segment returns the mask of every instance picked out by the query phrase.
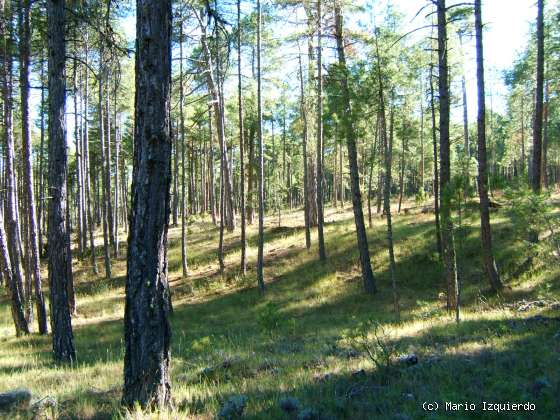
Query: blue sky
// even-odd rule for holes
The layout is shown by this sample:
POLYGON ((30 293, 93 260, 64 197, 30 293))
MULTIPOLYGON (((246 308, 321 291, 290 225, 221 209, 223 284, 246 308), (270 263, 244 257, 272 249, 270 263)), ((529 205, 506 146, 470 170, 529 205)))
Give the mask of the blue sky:
MULTIPOLYGON (((487 107, 492 106, 497 112, 505 112, 505 104, 504 97, 507 92, 502 80, 502 74, 503 70, 510 68, 519 54, 525 47, 528 37, 531 23, 536 19, 536 5, 534 0, 485 0, 483 4, 483 19, 486 25, 486 30, 484 35, 487 90, 487 107)), ((405 32, 417 28, 426 24, 425 16, 427 9, 414 18, 418 11, 427 4, 428 0, 354 0, 354 4, 364 6, 372 3, 377 11, 385 10, 388 1, 397 9, 405 14, 405 32)), ((474 56, 474 40, 468 40, 464 46, 465 54, 465 72, 467 76, 467 88, 469 120, 474 121, 476 113, 476 70, 474 56)), ((135 16, 130 16, 122 20, 122 26, 129 39, 134 39, 135 33, 135 16)), ((32 92, 32 108, 36 108, 39 102, 38 92, 32 92)), ((453 111, 452 118, 458 121, 462 118, 461 110, 457 108, 453 111)), ((73 118, 68 118, 68 135, 71 136, 73 131, 73 118)), ((354 25, 358 24, 357 20, 347 19, 347 25, 354 25)), ((464 0, 448 0, 449 6, 464 0)), ((250 2, 245 2, 244 11, 250 10, 250 2)), ((419 31, 413 36, 426 36, 426 32, 419 31)), ((285 36, 286 26, 281 26, 280 30, 285 36)), ((37 110, 31 114, 33 119, 37 118, 37 110)), ((284 74, 292 72, 285 68, 281 70, 284 74)), ((291 65, 286 67, 295 66, 295 62, 291 65)), ((304 19, 301 14, 299 18, 304 19)))

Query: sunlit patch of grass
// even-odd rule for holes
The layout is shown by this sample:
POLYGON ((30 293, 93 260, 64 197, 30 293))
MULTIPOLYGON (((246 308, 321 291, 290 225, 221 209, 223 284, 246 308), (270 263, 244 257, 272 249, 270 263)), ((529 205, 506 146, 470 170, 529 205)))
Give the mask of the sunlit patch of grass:
MULTIPOLYGON (((445 290, 441 269, 435 249, 433 214, 395 214, 394 229, 398 285, 401 297, 402 321, 397 323, 392 310, 392 297, 387 255, 385 219, 375 214, 368 235, 372 263, 380 291, 372 297, 363 294, 351 206, 344 209, 327 208, 325 232, 328 261, 320 264, 316 244, 316 230, 312 230, 312 248, 306 249, 301 208, 282 215, 282 228, 278 228, 276 215, 266 218, 265 275, 267 290, 263 297, 256 290, 257 224, 247 227, 249 272, 243 277, 239 272, 239 232, 225 233, 225 277, 219 275, 217 259, 218 231, 209 217, 198 218, 189 228, 188 241, 189 276, 182 278, 180 227, 170 228, 169 275, 174 301, 171 377, 175 404, 171 411, 146 416, 134 410, 126 412, 119 407, 122 383, 124 288, 125 258, 113 262, 113 280, 104 280, 102 258, 98 258, 99 276, 92 275, 89 259, 74 262, 78 315, 73 321, 78 360, 74 366, 59 366, 52 363, 50 337, 29 336, 15 339, 7 298, 0 297, 0 391, 25 386, 38 398, 48 395, 58 398, 61 418, 214 418, 223 401, 240 393, 248 397, 246 412, 252 418, 287 418, 278 405, 281 397, 296 397, 302 407, 312 408, 334 418, 392 418, 399 413, 416 419, 424 415, 419 401, 447 398, 479 399, 530 399, 538 403, 540 417, 556 412, 553 391, 559 382, 556 366, 558 344, 555 335, 560 323, 523 320, 536 314, 557 317, 558 309, 546 306, 521 312, 507 304, 525 299, 541 299, 551 303, 559 297, 555 282, 560 273, 557 267, 540 267, 519 278, 509 278, 509 267, 504 278, 511 289, 495 296, 487 293, 479 255, 478 220, 474 211, 463 216, 469 227, 458 259, 463 277, 463 321, 457 326, 440 295, 445 290), (397 369, 387 384, 365 354, 353 352, 345 335, 361 322, 371 318, 382 324, 401 354, 414 353, 420 358, 417 366, 397 369), (534 392, 534 381, 543 376, 550 386, 534 392), (269 321, 262 321, 268 303, 273 304, 269 321)), ((511 239, 508 221, 502 211, 493 214, 498 264, 516 261, 523 247, 511 239)))

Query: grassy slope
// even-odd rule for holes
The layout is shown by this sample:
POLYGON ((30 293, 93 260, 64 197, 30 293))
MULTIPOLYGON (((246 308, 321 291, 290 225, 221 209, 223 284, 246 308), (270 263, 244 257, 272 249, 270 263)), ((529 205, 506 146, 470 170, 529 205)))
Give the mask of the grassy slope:
MULTIPOLYGON (((285 215, 280 229, 274 216, 268 219, 265 246, 267 291, 264 298, 258 294, 253 270, 244 279, 237 276, 239 249, 236 235, 226 235, 228 279, 218 277, 215 250, 218 232, 207 220, 194 222, 189 237, 190 278, 181 279, 179 228, 170 229, 170 275, 174 296, 172 356, 173 391, 177 411, 169 417, 213 418, 224 400, 239 393, 248 396, 246 415, 251 418, 288 418, 278 407, 278 401, 285 396, 295 396, 303 407, 315 408, 329 418, 432 418, 422 410, 422 401, 515 402, 533 401, 537 408, 532 418, 547 418, 560 411, 558 360, 560 348, 559 323, 522 320, 537 313, 555 317, 554 309, 544 307, 522 312, 507 303, 537 299, 553 300, 558 297, 558 267, 544 267, 515 280, 510 276, 523 257, 520 244, 511 241, 511 228, 501 212, 493 215, 497 256, 510 289, 501 296, 486 296, 479 255, 478 219, 475 211, 466 220, 468 226, 459 257, 463 275, 463 321, 459 326, 446 314, 440 294, 444 289, 434 248, 432 215, 402 215, 395 218, 395 240, 403 323, 394 323, 385 238, 385 220, 375 216, 373 227, 368 230, 373 266, 381 291, 371 298, 362 293, 351 209, 328 209, 326 230, 327 264, 318 263, 316 248, 305 251, 302 212, 285 215), (388 381, 381 381, 368 358, 351 350, 344 334, 369 317, 383 323, 389 337, 402 353, 415 352, 421 361, 417 366, 395 370, 388 381), (265 332, 257 320, 268 301, 277 304, 279 328, 265 332), (541 388, 534 383, 540 379, 547 385, 541 388), (366 375, 353 374, 364 368, 366 375)), ((75 262, 78 315, 73 322, 79 362, 74 366, 57 366, 51 362, 50 337, 14 337, 7 298, 0 297, 0 391, 27 386, 37 398, 50 394, 59 400, 59 416, 90 419, 118 417, 123 355, 122 325, 125 259, 115 260, 113 281, 94 277, 87 263, 75 262)), ((249 228, 250 263, 256 260, 256 227, 249 228)), ((454 415, 440 411, 439 418, 480 418, 482 412, 454 415)), ((488 412, 485 418, 499 418, 488 412)))

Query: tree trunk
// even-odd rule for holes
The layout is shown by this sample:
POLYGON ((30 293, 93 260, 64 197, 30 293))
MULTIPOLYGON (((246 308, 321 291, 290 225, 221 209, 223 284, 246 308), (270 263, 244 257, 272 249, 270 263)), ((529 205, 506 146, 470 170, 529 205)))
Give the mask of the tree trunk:
POLYGON ((23 280, 22 252, 18 211, 16 176, 15 169, 15 149, 13 128, 13 100, 12 96, 13 86, 12 64, 13 50, 13 39, 12 12, 9 0, 3 6, 2 34, 4 38, 4 48, 3 55, 4 60, 3 89, 4 115, 5 161, 5 184, 6 192, 4 210, 4 217, 6 221, 7 245, 9 254, 14 290, 21 291, 21 304, 26 307, 26 323, 23 332, 28 332, 29 310, 29 297, 25 293, 23 280))
POLYGON ((209 139, 209 165, 209 173, 210 171, 209 184, 210 182, 209 190, 211 211, 212 221, 214 225, 217 225, 216 207, 215 192, 215 184, 214 161, 214 139, 212 123, 212 112, 209 106, 208 113, 209 139))
POLYGON ((228 212, 226 220, 228 230, 232 232, 235 228, 235 218, 233 213, 234 209, 233 200, 233 190, 232 181, 230 175, 227 153, 227 147, 225 135, 225 121, 223 105, 221 95, 220 82, 219 73, 214 78, 214 68, 210 51, 207 41, 206 29, 204 26, 201 41, 207 64, 206 80, 212 99, 217 132, 220 144, 221 158, 225 160, 225 169, 224 173, 225 177, 225 198, 227 201, 225 208, 228 212))
POLYGON ((537 22, 537 49, 536 88, 535 109, 533 129, 533 143, 532 166, 532 171, 531 184, 532 188, 535 193, 540 193, 542 186, 542 176, 541 172, 542 164, 542 147, 543 125, 543 96, 544 74, 544 0, 537 0, 538 11, 537 22))
POLYGON ((497 290, 501 289, 502 285, 493 254, 491 228, 490 224, 489 207, 487 169, 486 130, 485 120, 486 116, 485 101, 485 92, 483 46, 483 28, 481 14, 481 0, 475 0, 476 53, 477 65, 478 114, 477 119, 478 171, 478 188, 480 200, 481 235, 483 258, 486 274, 492 289, 497 290))
POLYGON ((73 340, 69 302, 68 287, 72 282, 70 243, 70 233, 66 218, 67 196, 67 155, 65 113, 65 101, 66 87, 65 68, 66 46, 64 37, 65 19, 65 0, 49 0, 47 4, 49 65, 48 89, 49 113, 49 205, 48 236, 48 267, 50 291, 51 321, 51 327, 53 338, 53 351, 55 360, 65 362, 75 361, 76 355, 73 340))
POLYGON ((308 186, 309 186, 308 179, 307 150, 307 145, 308 133, 307 129, 308 125, 307 120, 307 114, 305 106, 305 101, 303 73, 301 58, 301 53, 298 57, 299 61, 300 91, 300 110, 303 121, 303 137, 302 141, 303 145, 303 175, 304 205, 304 212, 305 234, 306 248, 309 250, 311 246, 310 229, 310 216, 308 186))
POLYGON ((257 123, 258 125, 257 132, 259 144, 259 151, 258 158, 259 162, 258 169, 258 188, 259 210, 258 245, 257 276, 257 280, 260 292, 264 294, 265 288, 263 267, 264 265, 264 178, 264 143, 262 125, 262 90, 261 67, 261 5, 260 0, 257 0, 257 109, 257 123))
POLYGON ((171 162, 172 147, 170 129, 171 50, 172 14, 171 0, 137 0, 137 31, 135 121, 135 137, 132 195, 132 206, 128 244, 125 315, 125 344, 123 404, 129 407, 138 404, 143 408, 163 408, 171 404, 170 363, 170 348, 171 330, 169 320, 170 302, 168 278, 167 241, 170 207, 171 162))
POLYGON ((317 154, 316 158, 317 176, 317 217, 318 239, 319 259, 326 262, 326 256, 323 227, 324 223, 324 210, 323 187, 324 189, 323 164, 324 149, 323 140, 323 91, 322 68, 322 21, 321 0, 317 0, 317 154))
POLYGON ((439 198, 440 200, 439 191, 439 181, 438 158, 437 136, 436 131, 436 116, 433 79, 433 68, 431 64, 429 77, 430 83, 430 103, 432 127, 431 128, 432 134, 433 156, 433 186, 434 202, 435 224, 436 239, 437 251, 441 259, 442 254, 441 233, 439 198))
POLYGON ((30 0, 20 0, 20 78, 22 135, 23 166, 25 179, 24 186, 27 199, 27 210, 29 238, 28 251, 30 258, 30 264, 29 268, 33 277, 35 299, 39 334, 47 334, 48 330, 45 300, 43 295, 40 268, 40 262, 38 245, 35 197, 33 188, 34 184, 32 165, 32 153, 31 136, 29 122, 29 71, 30 49, 30 13, 31 9, 30 0))
POLYGON ((351 179, 352 199, 358 246, 360 257, 364 287, 366 293, 372 294, 376 292, 376 287, 375 280, 371 266, 368 244, 364 220, 360 187, 358 167, 356 145, 356 138, 352 118, 352 112, 350 100, 350 92, 348 84, 348 70, 346 65, 344 40, 343 31, 343 17, 339 1, 335 1, 335 34, 337 45, 341 86, 341 94, 343 103, 342 118, 346 134, 347 145, 351 179))
POLYGON ((39 250, 39 257, 44 253, 43 235, 44 232, 43 225, 45 219, 44 214, 44 156, 45 130, 45 110, 46 106, 45 99, 45 66, 44 53, 42 50, 41 55, 41 73, 40 77, 41 85, 40 119, 40 139, 39 162, 39 197, 37 219, 39 250))
POLYGON ((85 174, 84 176, 87 213, 91 263, 94 274, 98 274, 98 270, 96 260, 96 255, 94 237, 94 233, 95 223, 92 211, 91 173, 90 169, 89 146, 89 124, 88 115, 89 107, 88 103, 89 95, 88 58, 89 60, 88 39, 88 34, 86 29, 85 38, 85 61, 86 65, 84 67, 84 102, 83 106, 84 112, 84 129, 83 142, 84 164, 85 174))
POLYGON ((245 192, 245 181, 244 142, 243 100, 242 97, 242 86, 241 63, 241 0, 237 0, 237 31, 238 79, 238 104, 239 126, 240 167, 240 180, 239 184, 240 196, 241 226, 241 255, 240 270, 242 275, 246 275, 247 263, 246 251, 247 247, 246 232, 246 215, 245 192))
MULTIPOLYGON (((187 249, 187 242, 186 233, 187 229, 186 208, 186 169, 185 152, 186 148, 183 99, 184 93, 183 62, 183 52, 184 32, 183 21, 181 19, 179 33, 179 89, 179 109, 180 125, 181 151, 181 207, 181 250, 182 272, 183 277, 186 278, 188 274, 187 249)), ((181 14, 180 18, 183 19, 183 15, 181 14)), ((212 213, 214 210, 212 207, 212 213)))
POLYGON ((440 184, 441 223, 442 227, 441 235, 445 276, 447 283, 447 305, 449 310, 458 308, 458 287, 456 267, 456 258, 454 241, 453 224, 451 213, 452 190, 451 179, 450 140, 449 126, 450 118, 450 105, 448 75, 447 44, 447 25, 445 0, 438 0, 437 5, 438 28, 439 86, 439 93, 440 115, 439 121, 440 133, 440 163, 441 167, 440 184))
MULTIPOLYGON (((109 215, 109 196, 107 183, 108 181, 106 165, 107 165, 107 151, 105 139, 104 117, 103 106, 103 68, 100 66, 98 78, 98 109, 99 131, 101 150, 101 158, 102 162, 101 173, 101 189, 102 211, 103 237, 105 271, 105 278, 110 279, 112 275, 111 271, 110 248, 109 223, 108 219, 109 215)), ((103 56, 102 51, 100 56, 103 56)))

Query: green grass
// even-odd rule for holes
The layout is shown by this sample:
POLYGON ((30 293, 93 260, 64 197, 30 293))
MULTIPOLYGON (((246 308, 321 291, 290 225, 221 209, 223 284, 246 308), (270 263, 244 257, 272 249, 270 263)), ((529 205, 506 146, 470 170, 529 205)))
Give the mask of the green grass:
MULTIPOLYGON (((302 212, 284 214, 281 228, 277 227, 275 215, 266 220, 265 273, 267 292, 262 297, 255 286, 256 226, 248 228, 250 272, 243 279, 238 273, 240 252, 236 234, 226 234, 226 275, 223 279, 217 272, 216 250, 218 231, 207 219, 196 219, 189 229, 189 278, 181 278, 179 228, 170 229, 169 267, 173 296, 172 381, 175 409, 159 418, 214 418, 224 400, 236 395, 248 396, 246 418, 290 419, 279 407, 279 399, 290 396, 298 399, 301 408, 313 408, 325 418, 553 418, 560 410, 559 391, 560 322, 533 317, 538 314, 551 318, 558 315, 552 304, 519 312, 515 302, 537 300, 550 303, 557 300, 559 268, 554 265, 538 265, 518 279, 511 276, 524 259, 524 245, 512 239, 512 227, 502 210, 492 215, 498 262, 508 288, 499 296, 488 294, 479 254, 478 217, 475 209, 466 214, 458 258, 462 275, 462 321, 458 326, 444 308, 444 287, 434 242, 433 214, 398 215, 394 220, 395 243, 402 322, 395 323, 385 241, 385 220, 376 215, 373 227, 368 230, 372 262, 380 293, 366 297, 362 289, 351 207, 343 209, 327 208, 325 232, 328 261, 320 264, 314 236, 312 250, 305 250, 302 212), (383 325, 387 339, 400 354, 415 353, 419 359, 417 366, 392 368, 388 377, 381 376, 365 353, 355 351, 347 334, 369 318, 383 325), (533 402, 537 410, 532 413, 452 412, 427 413, 422 408, 423 401, 483 402, 533 402)), ((122 383, 124 278, 126 261, 122 258, 114 262, 112 281, 93 275, 87 262, 74 261, 78 316, 72 320, 79 362, 70 367, 52 363, 50 337, 30 336, 16 339, 5 293, 0 299, 0 391, 28 387, 36 399, 49 395, 59 400, 58 418, 101 419, 125 416, 119 405, 122 383)), ((19 413, 11 413, 5 418, 14 418, 19 413)))

